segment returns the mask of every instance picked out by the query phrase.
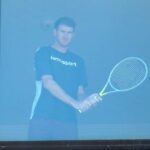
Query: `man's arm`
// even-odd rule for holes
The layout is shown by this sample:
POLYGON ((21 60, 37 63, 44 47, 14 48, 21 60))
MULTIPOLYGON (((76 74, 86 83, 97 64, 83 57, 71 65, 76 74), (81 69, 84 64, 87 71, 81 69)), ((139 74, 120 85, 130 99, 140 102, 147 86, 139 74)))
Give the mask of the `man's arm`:
POLYGON ((85 111, 91 106, 91 104, 86 102, 81 102, 81 101, 79 102, 67 94, 58 84, 53 78, 51 75, 43 75, 41 79, 42 79, 42 83, 45 89, 47 89, 49 92, 60 100, 61 100, 65 103, 73 107, 78 110, 85 111))

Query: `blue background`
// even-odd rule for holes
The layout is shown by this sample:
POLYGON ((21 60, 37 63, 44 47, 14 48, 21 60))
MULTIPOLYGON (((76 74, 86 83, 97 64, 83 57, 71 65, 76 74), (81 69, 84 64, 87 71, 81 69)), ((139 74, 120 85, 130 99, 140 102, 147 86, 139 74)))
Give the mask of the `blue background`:
MULTIPOLYGON (((129 56, 136 56, 144 59, 149 68, 150 65, 150 46, 149 42, 150 36, 150 0, 1 0, 1 32, 0 81, 0 140, 26 140, 26 136, 30 113, 35 91, 33 65, 33 59, 35 50, 40 46, 46 45, 53 42, 53 37, 52 33, 53 23, 58 17, 65 16, 73 17, 77 23, 77 28, 75 37, 71 45, 72 50, 83 57, 86 63, 89 84, 87 90, 88 95, 99 90, 104 86, 110 71, 115 64, 122 59, 129 56)), ((149 75, 147 79, 141 86, 134 90, 129 92, 110 95, 104 97, 102 102, 84 114, 78 115, 80 139, 139 139, 150 138, 150 108, 149 110, 150 102, 150 80, 149 75)))

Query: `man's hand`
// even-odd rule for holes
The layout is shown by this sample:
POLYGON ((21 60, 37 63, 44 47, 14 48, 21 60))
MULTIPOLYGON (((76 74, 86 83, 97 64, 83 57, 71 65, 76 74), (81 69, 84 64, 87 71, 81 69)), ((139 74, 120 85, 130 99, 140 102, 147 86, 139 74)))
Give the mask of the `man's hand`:
POLYGON ((100 101, 102 100, 100 96, 99 97, 98 93, 95 93, 89 96, 83 100, 79 102, 78 101, 75 105, 75 108, 81 113, 86 111, 90 108, 95 105, 100 101))

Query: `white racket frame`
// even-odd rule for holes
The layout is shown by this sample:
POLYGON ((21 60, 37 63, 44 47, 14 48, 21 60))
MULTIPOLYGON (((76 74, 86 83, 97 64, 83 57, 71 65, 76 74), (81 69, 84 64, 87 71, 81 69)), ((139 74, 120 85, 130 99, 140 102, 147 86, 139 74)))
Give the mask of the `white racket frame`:
POLYGON ((148 66, 147 65, 141 58, 137 57, 128 57, 126 58, 125 58, 115 65, 111 71, 108 78, 106 83, 104 87, 103 88, 99 93, 100 96, 105 96, 105 95, 117 92, 122 92, 129 91, 137 87, 141 84, 142 84, 145 79, 147 78, 148 74, 148 66), (111 81, 111 77, 113 73, 114 70, 123 62, 127 60, 129 60, 130 59, 135 59, 139 61, 145 66, 145 71, 146 69, 145 75, 141 81, 134 86, 133 86, 130 88, 125 89, 121 90, 119 90, 112 85, 111 81), (110 85, 110 86, 113 90, 106 92, 105 91, 108 85, 110 85))

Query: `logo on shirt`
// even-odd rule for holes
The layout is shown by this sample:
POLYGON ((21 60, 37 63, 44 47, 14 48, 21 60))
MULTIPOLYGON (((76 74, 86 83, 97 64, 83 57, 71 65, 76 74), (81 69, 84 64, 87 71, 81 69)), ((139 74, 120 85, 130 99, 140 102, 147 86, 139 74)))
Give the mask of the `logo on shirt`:
POLYGON ((74 62, 63 60, 59 58, 52 56, 49 58, 54 61, 56 61, 64 65, 73 67, 77 67, 77 63, 75 62, 74 62))

